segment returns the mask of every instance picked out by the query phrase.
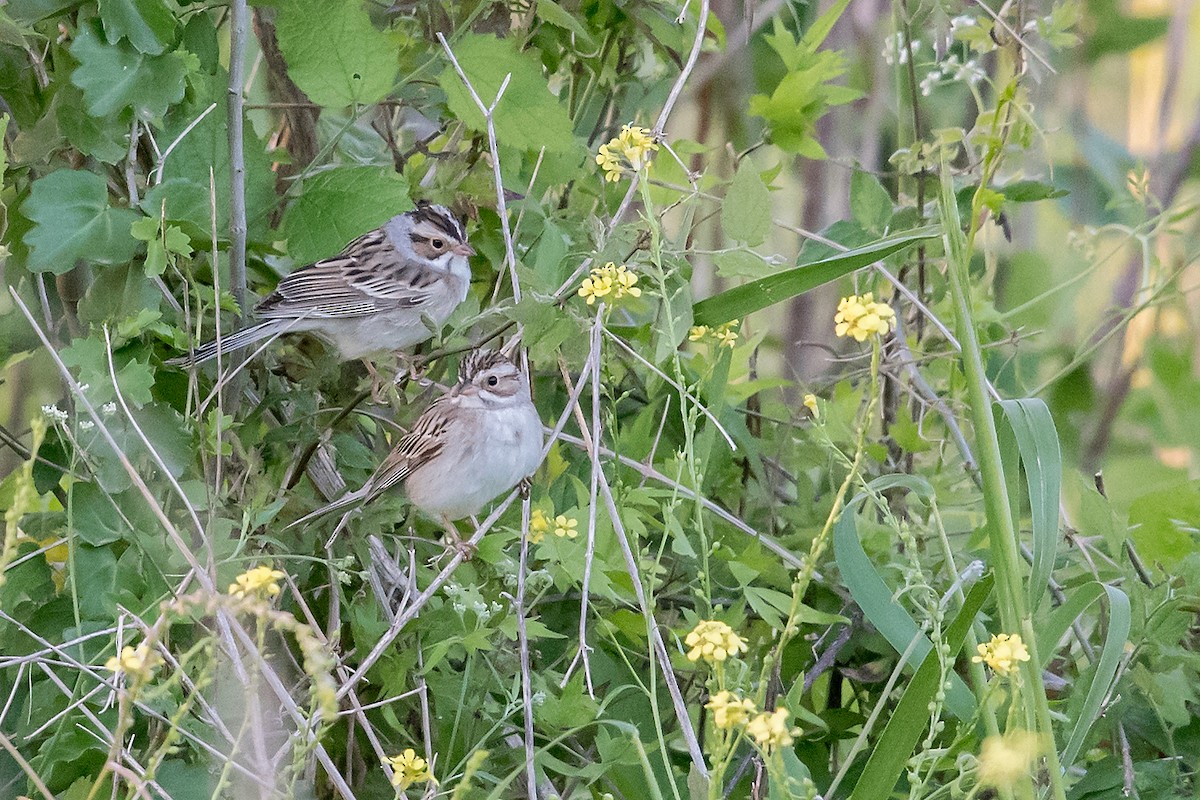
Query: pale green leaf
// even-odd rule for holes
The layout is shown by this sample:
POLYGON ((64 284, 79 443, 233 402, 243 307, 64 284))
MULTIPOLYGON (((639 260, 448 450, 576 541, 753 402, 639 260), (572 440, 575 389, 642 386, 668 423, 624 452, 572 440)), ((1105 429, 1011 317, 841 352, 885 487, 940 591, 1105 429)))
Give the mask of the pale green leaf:
POLYGON ((83 25, 79 30, 69 52, 81 63, 71 76, 71 81, 83 91, 88 113, 100 118, 130 108, 143 120, 160 119, 170 106, 183 98, 188 61, 180 53, 172 52, 159 56, 150 56, 139 52, 127 43, 106 44, 92 25, 83 25))
POLYGON ((574 34, 581 45, 590 49, 595 47, 595 42, 581 22, 573 15, 565 10, 553 0, 537 0, 535 14, 544 22, 569 31, 574 34))
POLYGON ((728 238, 745 243, 752 247, 762 244, 770 230, 771 220, 770 194, 751 161, 747 159, 741 163, 721 206, 721 227, 728 238))
POLYGON ((851 176, 850 197, 850 206, 853 219, 864 229, 880 235, 885 231, 893 212, 893 205, 890 195, 875 177, 869 173, 857 170, 851 176))
MULTIPOLYGON (((535 55, 518 52, 513 42, 485 35, 467 35, 453 44, 453 52, 484 104, 490 107, 507 75, 512 77, 493 115, 498 140, 508 147, 536 151, 543 147, 554 152, 570 150, 575 142, 571 122, 566 110, 550 91, 540 63, 535 55)), ((477 132, 486 130, 485 118, 452 66, 448 64, 437 80, 445 92, 450 112, 477 132)))
POLYGON ((288 64, 288 74, 311 100, 321 105, 336 107, 372 104, 387 97, 394 84, 398 67, 398 47, 393 38, 373 25, 362 2, 358 0, 286 0, 279 5, 276 29, 280 48, 288 64))
POLYGON ((112 43, 124 38, 140 52, 152 55, 162 54, 175 38, 175 16, 162 0, 100 0, 99 9, 106 37, 112 43))
POLYGON ((719 276, 726 278, 746 278, 757 279, 772 273, 775 269, 761 257, 749 250, 732 250, 714 255, 714 262, 719 276))
POLYGON ((355 167, 340 167, 324 171, 305 181, 301 196, 288 210, 283 223, 283 234, 287 238, 289 255, 298 263, 308 263, 336 254, 352 239, 382 225, 395 215, 414 208, 407 180, 389 168, 359 166, 355 167))
POLYGON ((122 121, 119 114, 99 117, 92 116, 85 110, 82 90, 72 84, 64 82, 60 84, 53 103, 59 130, 71 145, 81 152, 107 164, 115 164, 127 155, 128 147, 127 143, 130 127, 127 121, 122 121))
POLYGON ((21 208, 22 213, 35 224, 24 236, 24 243, 30 247, 29 268, 34 271, 48 271, 59 275, 73 268, 78 258, 101 263, 119 263, 129 260, 136 250, 137 242, 130 234, 130 224, 139 217, 136 211, 111 207, 108 202, 107 184, 102 176, 86 171, 58 170, 34 182, 30 195, 21 208))

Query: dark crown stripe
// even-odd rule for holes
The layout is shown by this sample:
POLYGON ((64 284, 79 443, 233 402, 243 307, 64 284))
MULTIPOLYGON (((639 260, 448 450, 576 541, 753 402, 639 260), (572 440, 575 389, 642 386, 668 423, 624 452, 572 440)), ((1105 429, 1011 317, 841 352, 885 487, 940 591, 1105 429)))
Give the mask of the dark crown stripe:
POLYGON ((412 214, 415 222, 432 224, 448 236, 460 242, 466 242, 466 237, 463 228, 456 216, 443 206, 434 205, 422 200, 412 214))
POLYGON ((495 366, 504 363, 511 363, 505 355, 498 351, 486 351, 476 350, 465 357, 460 367, 460 382, 470 382, 478 375, 495 366))

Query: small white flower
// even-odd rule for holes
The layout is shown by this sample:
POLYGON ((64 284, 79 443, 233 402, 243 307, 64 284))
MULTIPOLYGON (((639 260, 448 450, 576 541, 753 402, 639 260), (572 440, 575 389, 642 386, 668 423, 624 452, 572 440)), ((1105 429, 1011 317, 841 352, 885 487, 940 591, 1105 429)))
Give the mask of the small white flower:
POLYGON ((922 96, 927 97, 931 95, 933 88, 936 87, 942 76, 940 70, 934 69, 921 80, 919 85, 922 96))
POLYGON ((50 404, 41 406, 42 414, 55 423, 66 421, 68 417, 67 413, 59 409, 56 404, 50 404))
POLYGON ((546 693, 543 691, 536 691, 531 697, 531 703, 535 706, 539 706, 543 705, 546 699, 546 693))
POLYGON ((79 424, 79 428, 84 431, 89 430, 95 427, 95 423, 90 420, 82 420, 79 424))
POLYGON ((460 616, 464 614, 466 610, 465 604, 459 602, 455 602, 452 607, 456 614, 460 616))
POLYGON ((974 26, 976 19, 968 15, 961 15, 955 17, 950 20, 950 26, 951 34, 954 35, 961 31, 974 26))
POLYGON ((117 407, 115 401, 113 402, 109 402, 102 405, 101 411, 104 416, 110 416, 116 413, 117 407))

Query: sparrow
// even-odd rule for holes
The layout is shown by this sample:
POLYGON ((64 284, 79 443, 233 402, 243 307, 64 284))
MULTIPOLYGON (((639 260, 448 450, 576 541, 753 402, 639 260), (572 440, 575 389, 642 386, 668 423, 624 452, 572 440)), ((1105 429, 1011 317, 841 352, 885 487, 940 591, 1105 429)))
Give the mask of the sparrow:
POLYGON ((282 278, 275 290, 258 304, 253 313, 263 321, 222 338, 201 344, 192 354, 170 359, 167 364, 192 366, 285 332, 312 332, 333 345, 342 360, 358 359, 379 352, 405 349, 430 338, 435 331, 427 322, 440 327, 467 295, 471 276, 468 259, 474 253, 460 221, 445 207, 421 201, 414 210, 395 216, 381 227, 354 239, 337 255, 303 267, 282 278))
MULTIPOLYGON (((530 477, 541 463, 543 444, 543 427, 531 398, 529 378, 504 352, 475 350, 463 360, 457 385, 430 404, 363 486, 290 524, 289 528, 337 510, 356 510, 370 503, 390 489, 401 485, 412 505, 444 526, 454 544, 461 542, 454 520, 477 514, 488 502, 530 477)), ((349 515, 348 511, 333 533, 339 532, 349 515)))

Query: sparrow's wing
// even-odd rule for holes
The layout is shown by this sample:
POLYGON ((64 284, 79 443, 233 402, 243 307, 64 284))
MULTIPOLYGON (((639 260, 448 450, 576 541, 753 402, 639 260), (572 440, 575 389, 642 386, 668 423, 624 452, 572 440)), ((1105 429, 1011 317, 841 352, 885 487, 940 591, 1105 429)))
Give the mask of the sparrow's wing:
POLYGON ((381 229, 375 229, 350 242, 338 255, 301 268, 282 278, 274 292, 265 298, 255 309, 257 316, 268 319, 351 317, 406 308, 419 310, 435 293, 444 275, 438 271, 416 263, 399 252, 381 229))
POLYGON ((435 401, 424 411, 408 434, 402 438, 368 480, 363 488, 365 495, 364 504, 372 501, 388 489, 401 483, 417 469, 440 454, 451 438, 451 398, 444 396, 435 401))

